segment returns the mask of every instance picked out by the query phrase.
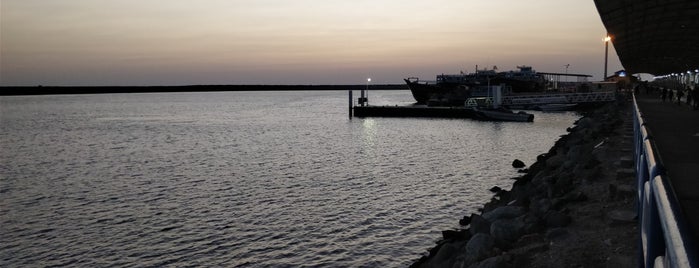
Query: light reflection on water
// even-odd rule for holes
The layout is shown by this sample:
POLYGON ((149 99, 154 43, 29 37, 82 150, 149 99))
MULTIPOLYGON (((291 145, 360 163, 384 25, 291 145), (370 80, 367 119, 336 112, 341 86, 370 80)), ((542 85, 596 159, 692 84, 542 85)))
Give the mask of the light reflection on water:
MULTIPOLYGON (((537 155, 547 151, 577 117, 572 113, 536 114, 535 123, 500 123, 450 119, 390 118, 347 119, 347 92, 239 92, 0 97, 0 266, 44 266, 59 265, 92 266, 192 265, 199 266, 372 266, 405 267, 431 247, 443 229, 455 228, 459 218, 473 212, 492 195, 486 190, 495 185, 507 188, 516 174, 509 164, 516 158, 532 163, 537 155)), ((409 104, 412 100, 408 91, 371 91, 372 104, 409 104)))

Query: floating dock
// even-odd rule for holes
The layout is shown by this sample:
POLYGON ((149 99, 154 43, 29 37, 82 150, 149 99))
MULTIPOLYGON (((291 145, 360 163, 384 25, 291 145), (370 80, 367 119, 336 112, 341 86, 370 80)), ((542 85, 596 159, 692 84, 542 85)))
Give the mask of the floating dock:
POLYGON ((476 114, 472 109, 464 107, 428 107, 424 105, 416 105, 412 106, 353 106, 354 117, 425 117, 448 118, 475 118, 476 114))

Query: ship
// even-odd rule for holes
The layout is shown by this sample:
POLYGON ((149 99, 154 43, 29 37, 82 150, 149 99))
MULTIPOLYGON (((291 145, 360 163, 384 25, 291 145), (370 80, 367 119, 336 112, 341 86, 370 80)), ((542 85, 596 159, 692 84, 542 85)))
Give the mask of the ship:
POLYGON ((505 89, 505 94, 516 92, 534 92, 543 90, 545 86, 545 81, 544 76, 538 73, 530 66, 522 65, 524 66, 517 66, 518 70, 514 71, 498 72, 495 66, 490 70, 479 70, 476 66, 476 72, 472 73, 446 74, 437 75, 435 81, 422 81, 416 77, 411 77, 404 79, 414 98, 418 104, 431 104, 448 106, 453 105, 463 105, 464 101, 471 97, 481 97, 487 95, 487 88, 491 85, 503 85, 505 89))

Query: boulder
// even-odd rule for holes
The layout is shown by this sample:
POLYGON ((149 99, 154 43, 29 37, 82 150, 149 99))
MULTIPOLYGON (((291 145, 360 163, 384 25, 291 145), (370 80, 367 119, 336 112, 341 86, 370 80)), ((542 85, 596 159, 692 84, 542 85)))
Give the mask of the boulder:
POLYGON ((554 228, 547 230, 545 236, 547 240, 557 240, 561 239, 561 240, 566 238, 571 234, 564 228, 554 228))
POLYGON ((531 213, 536 216, 542 218, 550 211, 552 207, 552 201, 546 198, 542 198, 540 199, 534 200, 530 203, 529 208, 531 213))
POLYGON ((466 252, 465 258, 467 265, 469 265, 478 261, 488 258, 491 254, 495 245, 495 240, 491 236, 487 234, 480 233, 473 236, 467 243, 465 248, 466 252))
POLYGON ((553 228, 560 227, 564 227, 570 224, 572 220, 571 221, 571 217, 563 213, 553 210, 551 211, 550 211, 545 215, 544 220, 546 222, 546 226, 553 228))
POLYGON ((523 235, 525 226, 524 223, 517 219, 500 219, 493 222, 490 227, 490 233, 493 238, 500 244, 509 244, 519 239, 523 235))
POLYGON ((483 233, 488 234, 490 233, 490 222, 484 218, 480 215, 476 214, 472 214, 470 218, 471 218, 470 229, 471 234, 475 235, 479 233, 483 233))
POLYGON ((516 159, 512 162, 512 166, 515 168, 524 168, 526 166, 523 161, 519 160, 520 159, 516 159))
POLYGON ((471 267, 480 268, 509 268, 513 266, 508 263, 508 257, 510 256, 506 256, 502 255, 504 256, 497 256, 486 259, 476 265, 475 265, 471 267))
POLYGON ((459 224, 463 226, 469 225, 471 222, 471 217, 468 216, 464 216, 463 218, 459 220, 459 224))
POLYGON ((514 218, 518 217, 522 215, 526 212, 524 208, 519 206, 502 206, 504 207, 499 207, 482 215, 487 221, 493 222, 496 220, 506 218, 504 219, 514 218))
POLYGON ((455 257, 459 255, 463 250, 463 246, 465 242, 457 242, 453 243, 446 243, 441 246, 438 252, 431 257, 420 266, 423 267, 433 268, 443 267, 452 267, 455 261, 455 257))
POLYGON ((468 240, 471 236, 471 235, 468 231, 464 230, 444 230, 443 232, 442 230, 443 239, 446 240, 464 240, 462 241, 468 240))

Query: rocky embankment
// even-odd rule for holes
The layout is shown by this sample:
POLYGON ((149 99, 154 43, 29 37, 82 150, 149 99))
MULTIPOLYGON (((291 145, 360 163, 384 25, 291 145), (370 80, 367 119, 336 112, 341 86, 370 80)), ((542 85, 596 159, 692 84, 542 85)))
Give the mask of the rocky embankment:
POLYGON ((494 196, 479 213, 472 214, 460 220, 463 229, 443 231, 443 237, 429 253, 415 262, 411 267, 624 267, 634 266, 637 246, 637 225, 635 221, 635 192, 633 180, 633 171, 629 169, 632 157, 632 120, 629 103, 612 103, 583 112, 584 117, 577 121, 574 127, 568 129, 569 133, 558 140, 548 153, 540 155, 535 163, 523 171, 525 175, 515 178, 510 190, 493 187, 494 196))

